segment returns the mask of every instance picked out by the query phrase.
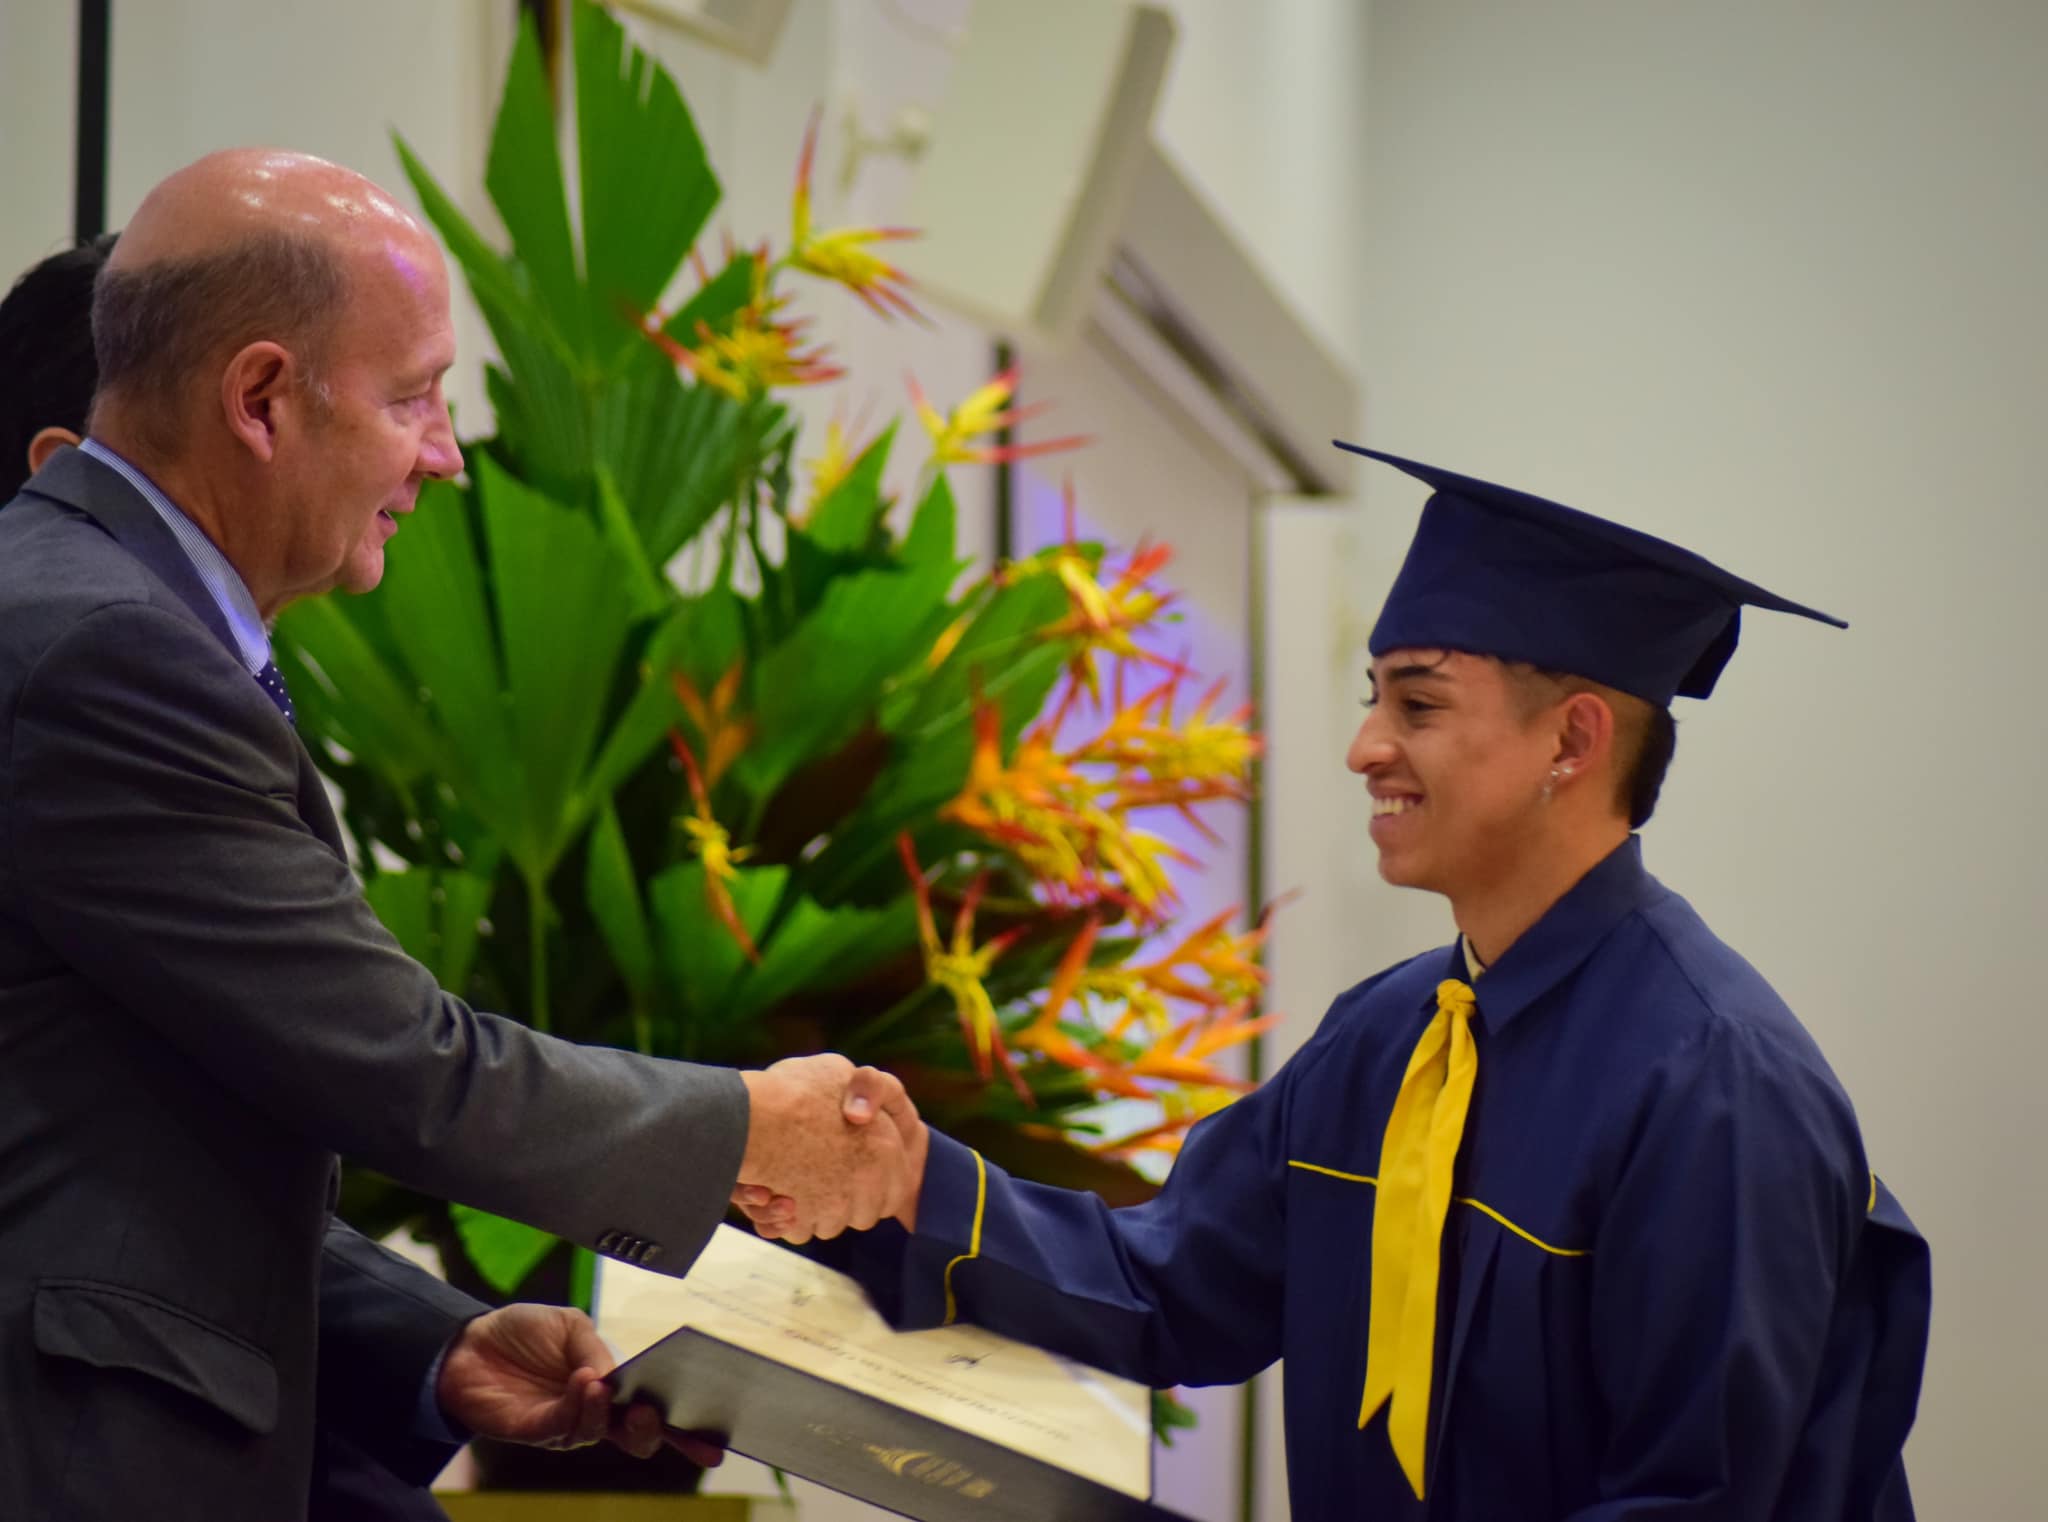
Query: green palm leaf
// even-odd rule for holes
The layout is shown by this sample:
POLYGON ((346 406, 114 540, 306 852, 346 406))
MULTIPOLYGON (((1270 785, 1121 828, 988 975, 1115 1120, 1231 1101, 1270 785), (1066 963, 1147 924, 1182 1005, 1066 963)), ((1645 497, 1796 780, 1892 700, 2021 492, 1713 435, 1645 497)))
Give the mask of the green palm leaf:
POLYGON ((900 571, 867 571, 833 580, 817 608, 782 642, 757 663, 753 685, 759 734, 734 771, 755 798, 766 798, 804 759, 842 744, 876 707, 888 682, 927 650, 953 574, 949 564, 900 571))
POLYGON ((845 476, 820 501, 809 517, 805 530, 816 544, 829 551, 855 551, 867 547, 875 535, 884 505, 880 484, 897 428, 892 422, 862 453, 845 476))
POLYGON ((594 750, 629 624, 625 569, 591 517, 551 503, 483 458, 478 481, 504 665, 504 687, 509 733, 524 778, 518 825, 508 835, 508 851, 533 876, 545 875, 582 821, 572 805, 594 750))
POLYGON ((515 256, 530 278, 534 293, 576 353, 588 353, 587 306, 578 272, 551 97, 535 29, 529 18, 522 19, 491 141, 485 185, 511 239, 515 256))
POLYGON ((604 365, 632 339, 633 329, 623 318, 651 311, 717 205, 721 191, 689 113, 672 78, 628 39, 619 22, 597 4, 575 7, 575 75, 585 274, 596 358, 604 365))

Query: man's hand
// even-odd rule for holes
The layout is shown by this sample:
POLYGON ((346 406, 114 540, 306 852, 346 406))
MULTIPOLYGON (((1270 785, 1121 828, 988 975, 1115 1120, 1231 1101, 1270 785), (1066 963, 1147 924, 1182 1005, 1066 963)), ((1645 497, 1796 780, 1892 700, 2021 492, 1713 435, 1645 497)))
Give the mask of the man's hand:
POLYGON ((802 1243, 814 1236, 828 1239, 847 1229, 866 1230, 887 1217, 913 1222, 927 1151, 926 1129, 897 1079, 873 1068, 856 1068, 842 1056, 826 1054, 782 1061, 765 1070, 745 1073, 752 1105, 747 1146, 733 1198, 763 1235, 802 1243))
POLYGON ((716 1467, 724 1451, 710 1440, 667 1430, 655 1408, 642 1404, 615 1408, 604 1379, 616 1363, 586 1314, 568 1307, 522 1303, 496 1309, 468 1323, 446 1352, 435 1392, 444 1415, 475 1433, 507 1441, 558 1449, 584 1446, 606 1438, 638 1457, 648 1457, 666 1441, 702 1467, 716 1467))

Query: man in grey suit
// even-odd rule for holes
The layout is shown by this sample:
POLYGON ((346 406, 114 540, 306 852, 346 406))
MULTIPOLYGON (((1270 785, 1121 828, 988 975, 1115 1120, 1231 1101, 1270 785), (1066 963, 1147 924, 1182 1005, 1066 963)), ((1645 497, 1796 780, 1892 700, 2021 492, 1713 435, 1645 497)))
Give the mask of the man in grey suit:
POLYGON ((338 1151, 422 1189, 523 1220, 616 1256, 671 1272, 686 1270, 741 1182, 816 1199, 819 1236, 896 1213, 922 1164, 922 1129, 894 1080, 825 1056, 740 1075, 557 1042, 454 1000, 399 949, 366 908, 268 652, 265 622, 290 600, 336 587, 366 591, 422 480, 460 469, 439 380, 454 358, 445 271, 433 241, 374 184, 295 154, 240 152, 205 158, 154 190, 126 229, 96 297, 100 390, 87 444, 58 454, 0 514, 0 1517, 293 1519, 308 1505, 316 1384, 326 1422, 404 1478, 426 1478, 463 1428, 540 1441, 585 1441, 608 1429, 602 1349, 569 1314, 517 1307, 490 1315, 331 1222, 338 1151))

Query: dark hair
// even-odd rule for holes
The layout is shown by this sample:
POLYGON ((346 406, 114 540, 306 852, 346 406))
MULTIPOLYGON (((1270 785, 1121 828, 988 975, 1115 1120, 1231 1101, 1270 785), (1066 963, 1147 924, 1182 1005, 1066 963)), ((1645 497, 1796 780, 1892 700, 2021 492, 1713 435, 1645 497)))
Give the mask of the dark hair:
POLYGON ((95 281, 118 235, 109 233, 48 257, 22 274, 0 303, 0 503, 12 499, 26 479, 28 445, 43 428, 60 427, 83 435, 96 381, 91 315, 95 281))
POLYGON ((348 283, 338 252, 324 240, 276 232, 251 233, 219 252, 153 261, 133 268, 110 270, 96 283, 92 311, 92 332, 100 380, 93 418, 108 400, 119 399, 126 420, 147 449, 168 457, 179 453, 180 408, 192 379, 209 363, 254 342, 270 340, 289 348, 304 368, 300 380, 313 386, 348 283))
POLYGON ((1618 801, 1626 806, 1631 830, 1641 828, 1652 817, 1677 746, 1676 721, 1670 710, 1566 672, 1546 669, 1526 663, 1502 661, 1512 677, 1537 678, 1566 694, 1591 690, 1611 703, 1617 715, 1617 754, 1621 769, 1618 801))
POLYGON ((1675 717, 1668 708, 1659 708, 1646 704, 1650 709, 1649 725, 1624 781, 1631 830, 1647 824, 1653 813, 1676 749, 1677 731, 1675 717))

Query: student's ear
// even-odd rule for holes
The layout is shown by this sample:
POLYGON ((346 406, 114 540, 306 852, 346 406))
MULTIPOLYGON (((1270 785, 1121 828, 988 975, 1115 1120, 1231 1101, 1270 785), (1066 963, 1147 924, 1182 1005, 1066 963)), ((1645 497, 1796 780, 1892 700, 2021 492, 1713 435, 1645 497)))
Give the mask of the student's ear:
POLYGON ((1606 764, 1614 751, 1615 717, 1609 702, 1591 691, 1573 694, 1564 704, 1553 768, 1564 776, 1584 775, 1606 764))

